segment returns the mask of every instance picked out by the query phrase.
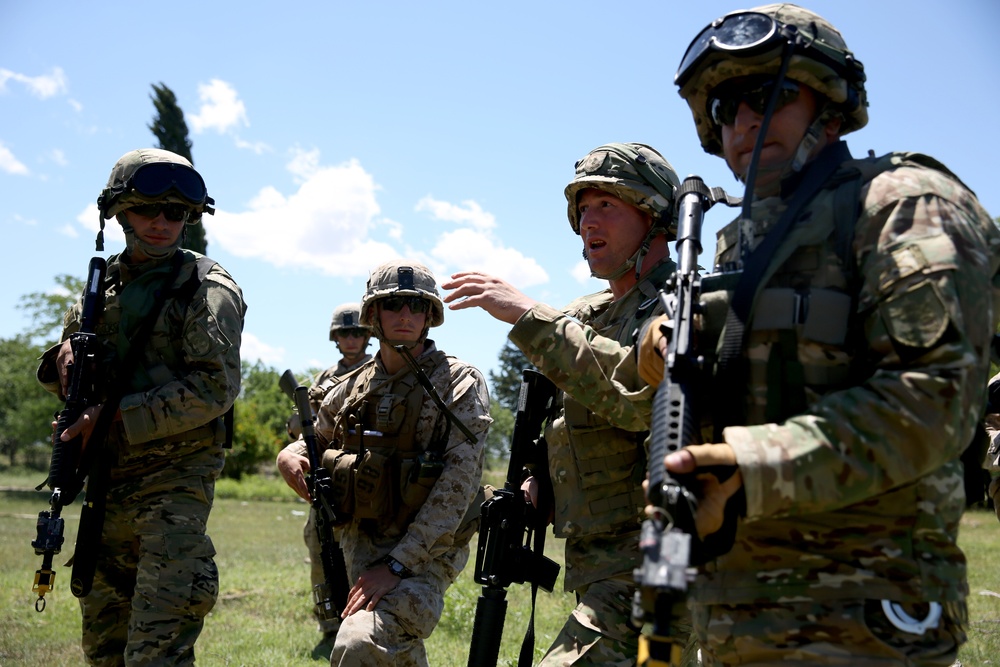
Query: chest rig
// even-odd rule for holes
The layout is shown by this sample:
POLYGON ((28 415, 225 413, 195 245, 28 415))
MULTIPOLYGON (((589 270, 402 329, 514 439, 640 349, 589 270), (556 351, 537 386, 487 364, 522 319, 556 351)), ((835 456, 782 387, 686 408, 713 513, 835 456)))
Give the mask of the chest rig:
MULTIPOLYGON (((339 506, 338 516, 364 520, 368 528, 387 535, 401 533, 422 505, 443 469, 443 453, 450 431, 450 423, 439 414, 429 432, 417 429, 426 395, 415 373, 407 369, 389 378, 376 379, 376 365, 371 364, 359 372, 350 395, 336 418, 335 441, 340 448, 324 455, 324 464, 332 468, 334 495, 339 506)), ((436 350, 417 361, 428 376, 440 365, 447 362, 444 352, 436 350)))

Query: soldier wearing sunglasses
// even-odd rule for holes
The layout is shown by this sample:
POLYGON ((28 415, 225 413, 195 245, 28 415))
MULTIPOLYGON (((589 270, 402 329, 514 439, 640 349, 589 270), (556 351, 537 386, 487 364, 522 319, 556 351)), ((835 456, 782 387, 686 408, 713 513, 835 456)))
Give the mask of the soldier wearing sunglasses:
MULTIPOLYGON (((964 557, 956 541, 964 504, 962 455, 983 412, 991 337, 997 326, 1000 233, 971 191, 938 161, 911 152, 854 160, 842 137, 868 123, 865 70, 828 20, 790 3, 731 13, 712 22, 691 42, 674 79, 690 108, 703 149, 722 158, 746 188, 743 214, 719 233, 713 274, 702 277, 704 325, 700 339, 711 379, 702 442, 667 455, 664 464, 673 474, 694 473, 702 483, 697 521, 701 538, 736 525, 732 548, 702 568, 691 590, 690 606, 705 665, 868 665, 951 665, 965 637, 967 584, 964 557), (725 485, 701 467, 713 463, 737 469, 725 485)), ((666 341, 657 326, 649 326, 640 347, 640 370, 655 387, 666 341)))
MULTIPOLYGON (((309 401, 315 416, 325 395, 345 375, 358 368, 372 358, 367 352, 371 333, 370 329, 360 323, 360 308, 358 303, 347 303, 337 306, 333 311, 328 338, 335 343, 343 357, 334 365, 316 375, 309 389, 309 401)), ((309 554, 312 590, 325 582, 320 545, 315 526, 315 513, 311 506, 304 530, 304 538, 309 554)), ((339 620, 322 618, 315 604, 310 604, 316 618, 322 638, 313 651, 314 657, 328 657, 339 627, 339 620)), ((287 429, 290 437, 297 440, 302 433, 298 414, 294 413, 288 418, 287 429)), ((333 548, 339 549, 335 542, 333 548)), ((340 556, 338 562, 344 562, 340 556)))
MULTIPOLYGON (((351 586, 330 658, 332 666, 428 665, 424 642, 438 623, 443 609, 445 591, 458 576, 469 558, 469 542, 478 525, 485 440, 491 421, 486 383, 479 370, 438 350, 428 331, 444 322, 444 310, 433 275, 423 264, 395 260, 373 269, 360 308, 360 323, 369 328, 380 343, 376 356, 334 384, 323 400, 317 416, 316 437, 323 450, 322 463, 331 473, 338 524, 335 534, 343 552, 351 586)), ((287 484, 308 500, 305 476, 310 466, 302 441, 296 441, 280 452, 276 464, 287 484)))
MULTIPOLYGON (((150 664, 194 665, 194 644, 217 597, 219 584, 214 547, 206 531, 216 481, 224 464, 224 448, 231 439, 231 409, 241 386, 240 341, 246 307, 239 287, 222 267, 208 258, 180 247, 184 228, 214 210, 201 176, 185 158, 162 149, 133 150, 118 160, 98 201, 101 229, 96 243, 102 251, 104 220, 114 217, 125 231, 125 251, 109 256, 103 292, 104 308, 95 327, 102 352, 98 361, 103 402, 90 408, 60 436, 65 442, 82 433, 84 457, 89 450, 95 462, 90 471, 86 502, 106 503, 104 522, 77 547, 96 551, 96 567, 90 592, 74 591, 81 599, 84 655, 90 665, 150 664), (107 433, 100 442, 90 438, 91 433, 107 433)), ((63 341, 47 351, 38 370, 38 378, 49 390, 64 396, 73 352, 67 338, 81 326, 80 302, 66 314, 63 341)))

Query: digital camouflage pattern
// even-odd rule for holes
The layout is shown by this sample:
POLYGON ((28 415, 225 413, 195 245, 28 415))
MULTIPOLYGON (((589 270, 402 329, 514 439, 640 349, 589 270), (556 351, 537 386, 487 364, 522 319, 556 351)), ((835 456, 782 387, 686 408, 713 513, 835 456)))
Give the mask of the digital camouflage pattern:
MULTIPOLYGON (((104 534, 93 591, 81 601, 84 615, 84 648, 91 665, 121 665, 123 652, 133 664, 194 664, 193 644, 218 593, 218 575, 212 557, 216 551, 204 530, 214 495, 214 482, 223 467, 225 434, 219 418, 231 407, 240 389, 240 345, 245 307, 239 287, 222 267, 214 263, 188 302, 168 296, 133 377, 120 378, 115 370, 139 323, 154 303, 153 293, 170 272, 171 259, 128 267, 117 254, 109 259, 105 291, 106 307, 96 327, 103 351, 107 382, 122 382, 127 389, 119 405, 122 420, 113 424, 106 446, 114 452, 104 534)), ((60 392, 54 363, 58 345, 45 352, 38 373, 38 380, 54 394, 60 392)), ((184 263, 175 284, 184 284, 196 269, 198 254, 181 250, 184 263)), ((62 341, 80 327, 80 302, 66 314, 62 341)))
MULTIPOLYGON (((469 542, 475 530, 457 531, 479 489, 489 423, 489 396, 484 378, 477 369, 451 356, 427 375, 446 406, 478 439, 471 444, 458 428, 451 428, 444 452, 444 468, 419 511, 402 533, 389 534, 371 530, 373 522, 354 519, 334 531, 343 551, 352 582, 377 561, 389 554, 415 573, 380 600, 374 612, 361 611, 341 622, 331 660, 333 665, 427 665, 423 642, 439 621, 445 590, 458 576, 469 558, 469 542)), ((337 446, 335 424, 342 407, 358 398, 360 379, 371 371, 375 385, 389 378, 378 354, 365 367, 334 386, 321 405, 317 421, 317 437, 322 447, 337 446)), ((431 398, 424 397, 416 426, 416 442, 426 449, 442 416, 431 398)), ((299 440, 285 448, 305 457, 304 445, 299 440)), ((419 360, 437 351, 433 341, 428 339, 419 360)))
MULTIPOLYGON (((855 281, 849 278, 836 247, 834 189, 820 192, 801 214, 765 274, 749 328, 749 388, 746 425, 726 427, 722 436, 735 452, 744 482, 747 509, 731 551, 703 568, 692 591, 696 628, 712 635, 711 651, 729 651, 729 641, 761 641, 767 626, 760 604, 888 599, 911 607, 934 600, 955 611, 957 642, 963 641, 964 603, 967 592, 965 558, 957 544, 958 525, 965 503, 960 455, 970 441, 984 402, 991 336, 998 322, 1000 232, 971 192, 948 173, 926 166, 931 160, 896 154, 879 159, 882 171, 863 186, 851 255, 857 266, 855 281), (789 386, 797 376, 803 383, 806 407, 781 420, 770 418, 789 386), (759 622, 735 614, 733 605, 748 605, 759 622), (724 640, 726 622, 741 636, 724 640), (696 621, 710 619, 710 631, 696 621)), ((753 203, 754 243, 760 241, 788 203, 772 197, 753 203)), ((707 293, 706 338, 710 342, 722 327, 729 292, 707 293)), ((716 264, 738 260, 736 221, 720 231, 716 264)), ((814 619, 805 625, 811 637, 832 636, 814 619)), ((778 635, 766 639, 774 646, 785 641, 778 635)), ((887 642, 906 634, 896 630, 887 642)))
MULTIPOLYGON (((781 58, 780 54, 774 58, 764 61, 723 56, 707 59, 694 75, 678 92, 691 110, 702 146, 706 152, 722 157, 721 131, 712 120, 707 106, 710 93, 720 84, 735 78, 758 75, 774 75, 778 70, 781 58)), ((864 127, 868 123, 867 100, 863 73, 860 81, 850 84, 841 73, 823 61, 811 58, 807 49, 795 51, 788 68, 787 78, 803 83, 826 96, 832 103, 843 111, 844 119, 841 130, 842 135, 864 127), (853 88, 853 94, 849 96, 849 88, 853 88)), ((853 55, 839 31, 824 18, 808 10, 789 3, 777 3, 729 13, 731 15, 747 11, 763 13, 784 24, 796 26, 802 36, 820 41, 853 59, 853 55)))

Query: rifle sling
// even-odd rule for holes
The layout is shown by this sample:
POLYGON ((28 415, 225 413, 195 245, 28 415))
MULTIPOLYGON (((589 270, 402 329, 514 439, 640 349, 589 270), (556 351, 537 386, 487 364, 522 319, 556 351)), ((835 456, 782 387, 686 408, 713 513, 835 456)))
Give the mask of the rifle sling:
POLYGON ((798 218, 801 211, 829 182, 831 177, 844 162, 852 158, 845 142, 839 141, 822 152, 810 167, 778 222, 765 236, 758 246, 745 260, 742 274, 734 291, 725 322, 725 333, 719 356, 716 386, 726 394, 725 400, 720 401, 721 409, 715 425, 715 441, 721 441, 723 427, 741 422, 745 392, 745 372, 743 355, 755 298, 761 286, 761 281, 775 254, 798 218))

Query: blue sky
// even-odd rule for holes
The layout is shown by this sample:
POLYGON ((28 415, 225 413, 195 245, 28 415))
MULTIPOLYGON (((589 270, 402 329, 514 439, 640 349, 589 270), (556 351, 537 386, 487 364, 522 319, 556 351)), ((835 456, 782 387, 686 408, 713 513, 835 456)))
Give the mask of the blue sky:
MULTIPOLYGON (((361 299, 369 269, 395 256, 419 259, 442 279, 456 271, 479 268, 503 276, 532 297, 559 306, 603 286, 583 269, 579 240, 568 227, 563 192, 576 160, 603 142, 640 141, 660 149, 681 175, 700 174, 708 184, 742 192, 722 162, 700 150, 689 111, 671 82, 688 42, 711 20, 744 4, 717 1, 545 2, 251 2, 93 3, 0 1, 0 226, 7 249, 0 264, 0 337, 14 336, 28 325, 18 305, 21 294, 52 290, 58 273, 83 274, 94 249, 97 198, 116 159, 131 149, 153 145, 151 84, 163 82, 175 92, 191 131, 194 160, 219 208, 215 217, 206 216, 209 254, 234 274, 249 303, 242 354, 280 370, 329 366, 338 358, 326 335, 334 306, 361 299)), ((819 0, 808 5, 839 27, 868 74, 870 124, 846 139, 856 155, 902 150, 925 152, 941 160, 975 190, 992 216, 1000 215, 1000 188, 996 188, 1000 94, 999 4, 993 0, 961 0, 947 4, 920 0, 819 0)), ((509 327, 475 309, 447 313, 445 325, 431 332, 441 348, 487 371, 494 369, 509 327)), ((719 206, 706 217, 706 254, 710 256, 716 231, 732 214, 719 206)), ((124 245, 119 226, 110 220, 107 249, 115 253, 124 245)))

